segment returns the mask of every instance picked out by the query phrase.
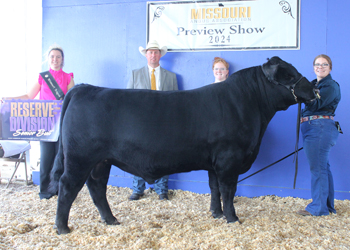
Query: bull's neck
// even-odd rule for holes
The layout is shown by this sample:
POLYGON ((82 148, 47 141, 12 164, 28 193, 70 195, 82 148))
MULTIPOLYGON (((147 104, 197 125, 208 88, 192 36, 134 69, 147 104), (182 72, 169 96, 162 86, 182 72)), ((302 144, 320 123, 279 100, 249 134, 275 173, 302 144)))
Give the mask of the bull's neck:
POLYGON ((267 119, 271 120, 277 111, 287 110, 289 106, 295 104, 295 101, 289 89, 284 86, 269 82, 268 80, 262 71, 261 67, 258 67, 257 72, 258 70, 258 74, 259 80, 256 82, 261 83, 259 86, 261 95, 261 99, 266 100, 267 110, 264 111, 268 113, 267 119))
POLYGON ((281 85, 277 85, 268 81, 268 80, 259 66, 241 70, 237 72, 230 76, 230 84, 232 89, 231 93, 235 92, 237 94, 238 92, 240 96, 244 96, 244 101, 245 105, 249 105, 258 111, 261 121, 266 129, 266 127, 277 111, 286 110, 290 105, 295 104, 295 102, 292 95, 287 88, 281 85))

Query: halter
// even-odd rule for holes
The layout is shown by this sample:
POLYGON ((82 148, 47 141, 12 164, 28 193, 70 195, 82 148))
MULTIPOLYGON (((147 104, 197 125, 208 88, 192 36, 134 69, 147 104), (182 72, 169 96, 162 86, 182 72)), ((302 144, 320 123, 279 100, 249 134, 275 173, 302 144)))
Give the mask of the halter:
MULTIPOLYGON (((298 103, 298 99, 296 95, 295 96, 295 92, 294 89, 297 84, 301 82, 300 81, 304 78, 307 79, 303 76, 302 76, 293 84, 288 86, 281 84, 275 80, 271 79, 268 77, 269 75, 265 70, 262 64, 261 68, 266 78, 271 82, 276 84, 277 85, 281 85, 287 88, 292 94, 296 103, 298 103)), ((317 97, 318 95, 319 94, 314 92, 317 97)))
MULTIPOLYGON (((299 80, 295 83, 289 87, 288 87, 284 85, 283 86, 287 87, 291 92, 296 102, 297 103, 301 103, 299 102, 298 101, 296 94, 295 96, 294 90, 295 86, 304 78, 307 79, 303 76, 301 76, 299 80)), ((321 97, 319 93, 320 92, 318 92, 314 89, 313 91, 316 98, 316 99, 320 99, 321 97)))
POLYGON ((283 86, 287 87, 291 92, 296 102, 297 104, 298 102, 298 100, 296 95, 295 94, 294 89, 297 84, 304 78, 306 77, 302 76, 301 76, 297 82, 292 85, 288 87, 284 85, 283 86))

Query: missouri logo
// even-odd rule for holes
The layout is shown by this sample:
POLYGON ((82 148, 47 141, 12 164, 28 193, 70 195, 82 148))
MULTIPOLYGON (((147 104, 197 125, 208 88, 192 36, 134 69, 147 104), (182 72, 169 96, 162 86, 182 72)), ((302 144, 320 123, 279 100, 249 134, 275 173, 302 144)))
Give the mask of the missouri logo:
POLYGON ((250 18, 251 16, 251 7, 222 7, 220 8, 207 8, 191 9, 191 19, 210 19, 241 18, 250 18))

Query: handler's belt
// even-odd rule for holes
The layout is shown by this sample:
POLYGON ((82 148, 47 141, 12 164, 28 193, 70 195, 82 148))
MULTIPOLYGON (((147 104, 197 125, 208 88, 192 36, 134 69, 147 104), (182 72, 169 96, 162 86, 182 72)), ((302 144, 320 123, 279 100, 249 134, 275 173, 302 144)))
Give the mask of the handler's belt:
POLYGON ((41 72, 40 74, 47 84, 55 97, 58 100, 63 100, 64 96, 64 93, 52 75, 49 71, 44 71, 46 72, 41 72))
POLYGON ((300 123, 317 119, 329 119, 334 120, 334 116, 318 115, 314 115, 312 116, 303 117, 300 119, 300 123))

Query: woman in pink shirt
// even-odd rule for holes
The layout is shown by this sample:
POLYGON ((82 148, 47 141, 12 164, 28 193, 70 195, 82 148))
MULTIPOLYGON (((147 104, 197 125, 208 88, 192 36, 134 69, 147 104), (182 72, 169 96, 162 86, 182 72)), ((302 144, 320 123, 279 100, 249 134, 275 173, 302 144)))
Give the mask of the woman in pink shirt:
MULTIPOLYGON (((40 141, 40 194, 39 192, 40 199, 48 199, 57 194, 50 193, 48 189, 50 181, 50 173, 53 166, 54 160, 56 155, 58 151, 58 142, 48 142, 40 141)), ((49 70, 52 75, 55 79, 59 86, 62 90, 65 95, 74 85, 73 73, 66 74, 62 69, 64 63, 64 56, 63 49, 58 46, 51 46, 48 53, 48 63, 50 68, 49 70)), ((38 82, 33 85, 27 94, 21 96, 15 97, 8 97, 2 99, 33 99, 40 93, 39 100, 57 100, 47 84, 40 74, 39 75, 38 82)))

